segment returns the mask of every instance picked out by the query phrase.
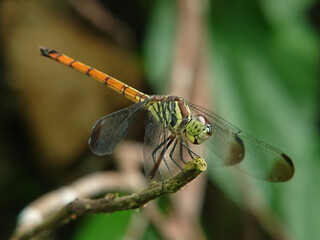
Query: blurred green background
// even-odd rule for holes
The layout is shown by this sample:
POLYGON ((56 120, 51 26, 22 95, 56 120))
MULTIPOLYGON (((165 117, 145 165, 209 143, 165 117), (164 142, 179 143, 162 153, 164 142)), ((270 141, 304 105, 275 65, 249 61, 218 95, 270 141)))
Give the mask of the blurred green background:
MULTIPOLYGON (((235 0, 231 1, 153 0, 120 1, 94 0, 45 1, 35 0, 0 0, 0 98, 0 170, 1 210, 0 239, 7 239, 14 230, 18 214, 28 204, 49 191, 56 189, 92 172, 116 168, 116 159, 112 156, 103 159, 93 156, 88 149, 87 142, 93 124, 101 116, 132 104, 126 99, 88 78, 40 56, 38 47, 43 45, 53 48, 103 71, 148 94, 158 94, 173 93, 199 104, 203 104, 243 130, 281 149, 293 159, 296 171, 292 180, 286 183, 269 183, 249 177, 230 168, 209 169, 203 182, 199 193, 188 198, 162 197, 155 206, 162 214, 162 221, 168 221, 174 228, 162 227, 156 215, 145 214, 144 210, 119 212, 114 214, 84 217, 65 225, 44 239, 184 239, 184 227, 179 225, 179 215, 175 215, 180 201, 195 202, 194 225, 189 225, 188 231, 200 239, 320 239, 320 165, 319 56, 320 2, 313 0, 235 0), (200 89, 197 93, 183 92, 176 85, 187 85, 188 78, 192 83, 193 88, 200 89), (145 223, 138 227, 133 227, 135 222, 145 223)), ((143 123, 129 134, 128 138, 143 141, 143 123)), ((180 192, 188 191, 188 186, 180 192)))

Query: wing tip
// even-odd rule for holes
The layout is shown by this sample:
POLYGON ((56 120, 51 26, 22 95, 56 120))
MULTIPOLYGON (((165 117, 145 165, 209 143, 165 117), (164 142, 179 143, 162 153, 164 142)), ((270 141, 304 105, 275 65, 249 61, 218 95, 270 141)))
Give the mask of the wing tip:
POLYGON ((286 162, 292 167, 294 167, 294 165, 290 157, 287 155, 283 153, 281 155, 286 162))
POLYGON ((290 157, 287 155, 283 153, 282 152, 281 156, 284 161, 279 161, 279 165, 278 163, 275 168, 278 170, 274 171, 278 173, 279 174, 274 174, 270 176, 269 176, 268 180, 272 182, 286 182, 290 180, 293 176, 295 171, 294 165, 290 157))
POLYGON ((245 149, 244 144, 242 140, 239 136, 235 135, 235 142, 231 145, 230 154, 228 160, 228 165, 232 165, 240 163, 244 158, 245 156, 245 149))
POLYGON ((59 54, 59 52, 56 52, 58 51, 45 47, 41 46, 39 47, 40 49, 41 55, 46 57, 50 57, 51 56, 49 55, 54 53, 59 54))

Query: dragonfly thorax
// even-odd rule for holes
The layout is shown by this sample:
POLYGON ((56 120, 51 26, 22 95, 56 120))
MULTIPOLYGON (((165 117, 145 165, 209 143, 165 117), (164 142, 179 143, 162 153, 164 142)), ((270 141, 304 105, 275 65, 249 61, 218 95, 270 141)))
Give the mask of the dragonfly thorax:
POLYGON ((186 126, 186 134, 190 142, 194 144, 200 144, 209 138, 212 134, 212 126, 210 122, 203 116, 201 115, 196 115, 198 116, 193 116, 186 126))
POLYGON ((191 112, 187 103, 181 98, 173 96, 153 96, 147 104, 147 108, 153 117, 162 124, 165 128, 169 129, 172 134, 177 135, 181 134, 185 129, 187 125, 191 119, 191 112))

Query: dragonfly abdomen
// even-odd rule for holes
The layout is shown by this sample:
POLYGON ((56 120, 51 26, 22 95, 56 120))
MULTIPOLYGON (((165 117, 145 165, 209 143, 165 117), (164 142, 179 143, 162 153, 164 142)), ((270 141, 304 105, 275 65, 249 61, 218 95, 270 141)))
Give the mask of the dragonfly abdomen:
POLYGON ((90 77, 97 80, 110 88, 115 91, 120 93, 124 96, 130 100, 134 102, 141 102, 149 98, 149 96, 131 87, 112 77, 99 71, 98 70, 80 62, 69 57, 54 50, 47 48, 41 48, 41 54, 52 59, 57 61, 90 77))
POLYGON ((164 127, 169 129, 173 134, 179 134, 184 128, 185 124, 190 120, 191 116, 191 112, 188 105, 182 98, 171 96, 154 96, 147 105, 147 108, 155 119, 161 123, 164 127))

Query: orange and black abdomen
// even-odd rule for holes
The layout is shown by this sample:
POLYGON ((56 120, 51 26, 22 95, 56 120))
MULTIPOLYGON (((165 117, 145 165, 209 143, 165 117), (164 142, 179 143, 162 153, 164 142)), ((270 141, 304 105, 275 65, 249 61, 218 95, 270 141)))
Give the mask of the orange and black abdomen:
POLYGON ((117 92, 123 95, 130 100, 134 102, 141 102, 149 98, 149 96, 125 84, 120 81, 89 66, 71 58, 54 50, 47 48, 40 48, 42 55, 50 58, 59 62, 91 77, 97 80, 117 92))

